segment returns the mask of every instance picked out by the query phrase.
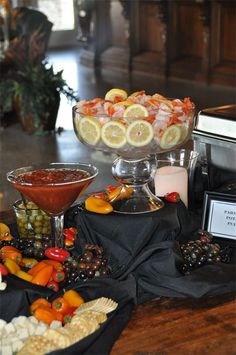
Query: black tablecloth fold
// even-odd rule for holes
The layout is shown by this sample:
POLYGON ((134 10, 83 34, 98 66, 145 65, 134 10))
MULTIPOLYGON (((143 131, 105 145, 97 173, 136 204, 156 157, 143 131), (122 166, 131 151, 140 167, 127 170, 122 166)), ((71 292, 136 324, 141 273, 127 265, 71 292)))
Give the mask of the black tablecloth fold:
POLYGON ((222 263, 203 266, 195 270, 189 275, 183 275, 180 271, 180 266, 183 262, 179 244, 179 240, 188 240, 196 238, 196 232, 200 226, 200 216, 188 211, 182 202, 176 204, 166 203, 164 208, 156 212, 138 215, 127 215, 119 214, 99 215, 82 210, 76 214, 76 207, 70 211, 74 217, 74 222, 79 231, 79 235, 77 247, 81 250, 87 242, 102 245, 112 268, 111 277, 120 280, 125 280, 130 274, 135 277, 137 285, 137 293, 136 302, 141 303, 156 296, 179 297, 200 297, 207 294, 223 293, 235 290, 235 265, 222 263))

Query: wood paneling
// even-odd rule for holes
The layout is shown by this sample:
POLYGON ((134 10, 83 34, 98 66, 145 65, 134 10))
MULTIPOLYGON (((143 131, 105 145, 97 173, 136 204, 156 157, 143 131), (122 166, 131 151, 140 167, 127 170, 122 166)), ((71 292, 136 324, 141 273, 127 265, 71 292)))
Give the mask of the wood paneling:
POLYGON ((232 0, 145 0, 104 0, 95 1, 95 23, 94 40, 95 64, 104 69, 120 70, 125 71, 134 76, 140 73, 149 76, 161 76, 165 78, 178 78, 210 84, 214 83, 231 86, 235 85, 236 69, 236 2, 232 0), (103 6, 106 7, 106 16, 104 16, 103 6))
POLYGON ((236 67, 236 3, 233 1, 220 1, 215 3, 212 9, 211 36, 212 40, 211 47, 211 55, 210 76, 213 83, 229 85, 235 85, 236 83, 235 79, 236 67))

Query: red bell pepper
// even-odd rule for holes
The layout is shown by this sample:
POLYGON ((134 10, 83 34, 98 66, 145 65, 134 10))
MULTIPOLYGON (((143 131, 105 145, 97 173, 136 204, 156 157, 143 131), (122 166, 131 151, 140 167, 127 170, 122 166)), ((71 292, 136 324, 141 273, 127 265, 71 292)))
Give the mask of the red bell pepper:
POLYGON ((63 320, 63 324, 65 324, 71 322, 72 319, 74 315, 77 308, 78 307, 70 307, 66 314, 64 315, 63 320))
POLYGON ((116 189, 117 189, 118 186, 113 185, 109 185, 105 187, 105 191, 109 192, 107 193, 114 191, 116 189))
POLYGON ((4 276, 6 276, 9 272, 7 268, 6 269, 6 265, 5 267, 1 262, 0 264, 0 273, 4 276))
POLYGON ((54 270, 52 274, 52 279, 55 281, 59 283, 60 282, 64 281, 65 277, 65 272, 60 270, 61 271, 57 270, 54 270))
POLYGON ((56 281, 52 280, 53 281, 49 281, 46 286, 50 289, 54 291, 54 292, 58 292, 59 290, 59 285, 56 281))
POLYGON ((54 247, 50 247, 45 250, 45 255, 50 259, 63 262, 64 261, 70 256, 70 252, 63 248, 54 247))
POLYGON ((74 241, 76 237, 77 231, 77 229, 72 227, 68 228, 65 228, 63 232, 64 238, 67 239, 74 241))
POLYGON ((105 192, 102 192, 93 194, 91 195, 93 196, 104 200, 108 200, 108 194, 105 192))

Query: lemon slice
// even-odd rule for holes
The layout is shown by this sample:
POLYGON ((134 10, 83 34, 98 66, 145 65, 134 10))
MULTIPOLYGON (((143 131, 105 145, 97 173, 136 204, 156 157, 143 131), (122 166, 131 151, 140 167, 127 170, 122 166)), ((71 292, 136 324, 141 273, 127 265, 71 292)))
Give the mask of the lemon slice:
POLYGON ((125 109, 123 116, 124 118, 128 118, 128 117, 132 118, 136 118, 147 117, 149 114, 147 110, 144 105, 138 104, 134 104, 129 106, 125 109))
POLYGON ((137 147, 141 147, 146 145, 151 142, 152 139, 154 134, 152 125, 148 122, 143 120, 136 120, 129 125, 127 129, 127 140, 130 145, 137 147))
POLYGON ((172 125, 165 130, 160 140, 160 147, 164 149, 168 149, 171 148, 176 145, 181 141, 181 129, 176 125, 172 125))
POLYGON ((117 97, 121 98, 121 102, 122 101, 126 100, 128 96, 127 92, 121 89, 115 88, 110 90, 106 93, 105 98, 105 100, 114 101, 116 97, 117 97))
POLYGON ((82 139, 88 144, 92 145, 96 145, 100 139, 101 133, 101 129, 99 124, 96 120, 96 119, 90 116, 84 116, 77 121, 76 125, 79 133, 82 139))
POLYGON ((187 124, 181 123, 183 124, 179 124, 175 125, 179 128, 180 128, 181 132, 181 142, 182 142, 186 139, 188 135, 189 129, 187 124))
POLYGON ((124 100, 126 101, 123 101, 113 104, 112 107, 123 106, 128 106, 133 104, 133 101, 129 100, 124 100))
POLYGON ((103 125, 101 132, 101 137, 103 141, 108 147, 115 148, 120 148, 126 144, 126 130, 125 126, 121 123, 117 121, 113 121, 111 120, 109 121, 103 125))
POLYGON ((137 91, 132 93, 130 96, 134 96, 135 97, 140 95, 144 95, 145 93, 145 91, 143 90, 139 91, 137 91))

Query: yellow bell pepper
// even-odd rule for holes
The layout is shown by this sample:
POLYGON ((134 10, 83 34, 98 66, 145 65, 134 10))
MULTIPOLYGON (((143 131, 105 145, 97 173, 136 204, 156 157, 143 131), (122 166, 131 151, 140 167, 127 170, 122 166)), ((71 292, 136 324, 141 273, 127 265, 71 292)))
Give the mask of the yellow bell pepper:
POLYGON ((128 187, 120 186, 113 190, 108 193, 108 197, 109 201, 113 201, 116 200, 116 201, 124 199, 128 199, 131 195, 133 191, 133 189, 132 187, 128 187))
POLYGON ((89 196, 85 201, 85 208, 89 211, 102 214, 107 214, 113 211, 113 209, 112 205, 108 202, 100 198, 93 196, 89 196))
POLYGON ((32 258, 22 258, 21 262, 25 267, 30 268, 31 268, 37 264, 38 262, 36 259, 32 258))
POLYGON ((27 281, 31 282, 31 281, 33 277, 33 276, 22 270, 18 270, 16 273, 16 277, 17 276, 22 279, 27 281))
POLYGON ((14 260, 7 258, 3 260, 4 264, 11 274, 16 274, 17 271, 20 270, 20 267, 14 260))

